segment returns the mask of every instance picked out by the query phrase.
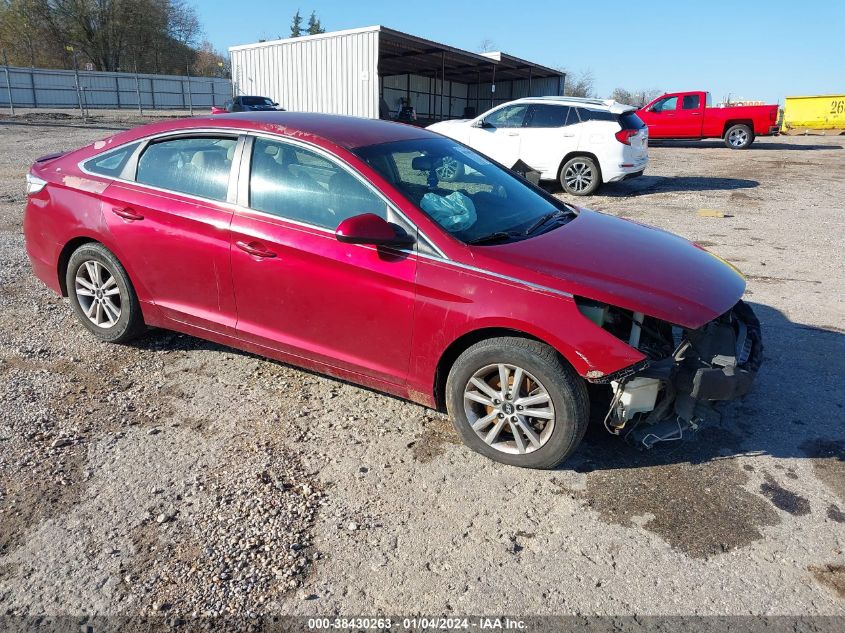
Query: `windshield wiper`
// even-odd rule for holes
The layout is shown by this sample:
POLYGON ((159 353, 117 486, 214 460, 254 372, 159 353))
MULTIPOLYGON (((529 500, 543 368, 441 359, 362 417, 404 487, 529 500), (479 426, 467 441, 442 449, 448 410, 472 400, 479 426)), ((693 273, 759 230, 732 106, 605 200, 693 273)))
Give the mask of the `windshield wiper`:
POLYGON ((558 209, 542 216, 524 231, 523 235, 529 235, 544 225, 551 220, 557 218, 570 215, 572 213, 558 209))
POLYGON ((473 245, 492 243, 509 239, 518 238, 524 236, 520 233, 516 232, 499 231, 470 240, 465 243, 473 245))

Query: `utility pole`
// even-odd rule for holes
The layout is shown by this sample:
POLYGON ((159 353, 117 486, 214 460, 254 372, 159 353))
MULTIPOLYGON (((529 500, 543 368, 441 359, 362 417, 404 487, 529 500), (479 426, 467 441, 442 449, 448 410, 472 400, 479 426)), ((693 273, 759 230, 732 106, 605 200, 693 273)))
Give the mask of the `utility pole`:
POLYGON ((72 55, 74 71, 79 109, 84 120, 85 117, 83 106, 81 92, 76 49, 71 45, 65 45, 65 50, 73 54, 72 55))
POLYGON ((188 100, 189 110, 190 116, 193 116, 193 112, 192 93, 191 85, 190 62, 186 58, 186 69, 188 89, 188 100))
POLYGON ((14 108, 10 78, 8 60, 5 49, 3 49, 3 57, 6 80, 9 102, 11 116, 15 116, 15 112, 14 108))

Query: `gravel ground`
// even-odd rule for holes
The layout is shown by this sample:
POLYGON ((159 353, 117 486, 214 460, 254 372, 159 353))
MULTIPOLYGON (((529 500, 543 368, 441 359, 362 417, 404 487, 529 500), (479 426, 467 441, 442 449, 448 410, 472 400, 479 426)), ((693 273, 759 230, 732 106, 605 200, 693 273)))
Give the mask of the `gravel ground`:
POLYGON ((155 330, 128 347, 97 343, 75 322, 67 303, 43 287, 30 273, 21 233, 23 175, 34 157, 106 136, 110 122, 79 127, 19 119, 16 124, 0 123, 0 614, 362 614, 386 613, 641 614, 845 614, 845 400, 840 381, 845 372, 845 285, 843 273, 845 139, 833 136, 760 139, 750 151, 729 151, 716 142, 674 143, 652 148, 648 176, 608 187, 586 205, 685 235, 735 264, 748 276, 748 295, 765 327, 766 359, 756 389, 745 401, 726 408, 722 422, 693 441, 641 453, 594 427, 575 456, 560 471, 532 472, 496 465, 462 447, 444 417, 415 405, 179 334, 155 330))

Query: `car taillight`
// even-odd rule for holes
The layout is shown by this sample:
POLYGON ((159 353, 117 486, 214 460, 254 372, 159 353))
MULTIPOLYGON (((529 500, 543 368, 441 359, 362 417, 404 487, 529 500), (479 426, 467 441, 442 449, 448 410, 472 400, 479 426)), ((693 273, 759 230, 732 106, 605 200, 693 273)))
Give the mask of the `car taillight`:
POLYGON ((630 145, 631 143, 630 139, 637 134, 637 130, 631 129, 623 129, 615 133, 616 139, 623 144, 630 145))
POLYGON ((30 173, 26 173, 26 195, 31 195, 39 193, 46 186, 47 182, 44 180, 35 176, 30 173))

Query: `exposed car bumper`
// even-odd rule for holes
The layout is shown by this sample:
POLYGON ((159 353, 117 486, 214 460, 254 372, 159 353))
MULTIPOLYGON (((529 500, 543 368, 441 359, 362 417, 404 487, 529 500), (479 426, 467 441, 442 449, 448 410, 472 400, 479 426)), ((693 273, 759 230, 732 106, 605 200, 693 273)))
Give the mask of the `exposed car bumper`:
POLYGON ((693 331, 672 326, 674 352, 665 358, 651 359, 635 367, 626 375, 622 371, 611 383, 615 392, 607 418, 608 430, 648 449, 660 441, 677 440, 694 431, 702 424, 719 417, 714 405, 721 401, 739 399, 749 392, 762 362, 763 345, 760 324, 752 309, 740 300, 729 312, 693 331))
POLYGON ((617 182, 642 175, 648 163, 648 157, 638 161, 634 161, 627 163, 618 164, 609 168, 602 167, 602 173, 604 182, 617 182))

